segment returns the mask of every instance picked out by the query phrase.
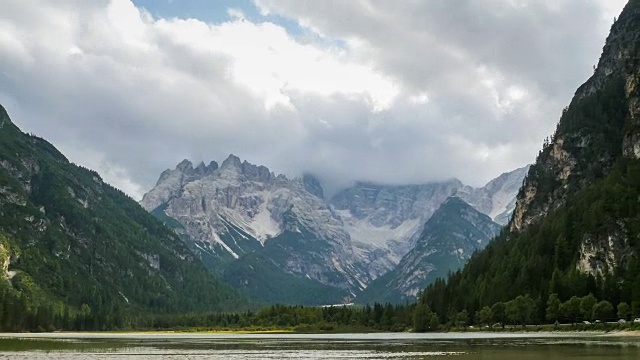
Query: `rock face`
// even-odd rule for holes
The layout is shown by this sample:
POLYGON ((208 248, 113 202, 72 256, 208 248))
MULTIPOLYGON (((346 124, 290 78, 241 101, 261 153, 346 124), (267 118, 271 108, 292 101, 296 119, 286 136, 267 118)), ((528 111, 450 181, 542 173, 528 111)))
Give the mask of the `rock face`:
POLYGON ((369 281, 358 268, 349 236, 343 229, 343 225, 320 196, 323 191, 316 179, 308 176, 291 180, 282 175, 275 175, 263 166, 256 166, 231 155, 218 168, 204 167, 205 171, 196 171, 189 163, 184 161, 173 171, 164 172, 156 187, 144 196, 141 204, 150 212, 161 208, 165 215, 178 221, 182 227, 178 231, 188 236, 201 251, 223 261, 238 259, 246 254, 263 251, 266 241, 277 243, 300 234, 305 234, 300 243, 279 256, 276 264, 287 272, 312 279, 320 283, 354 291, 364 286, 369 281))
MULTIPOLYGON (((243 287, 254 296, 273 291, 274 286, 264 287, 267 278, 257 283, 251 269, 264 268, 266 272, 280 271, 270 282, 292 283, 291 276, 315 283, 298 284, 300 289, 311 285, 314 291, 327 286, 337 289, 341 296, 333 301, 341 301, 360 292, 373 280, 393 269, 414 246, 427 221, 447 198, 456 193, 474 204, 478 209, 501 219, 509 216, 512 202, 526 169, 520 169, 502 175, 481 188, 471 188, 456 180, 420 185, 394 186, 360 183, 339 192, 329 200, 325 200, 322 186, 315 177, 308 175, 293 179, 274 174, 266 167, 253 165, 231 154, 218 168, 216 162, 195 167, 186 159, 174 169, 163 172, 155 187, 144 196, 141 204, 180 234, 210 267, 218 271, 235 286, 243 287)), ((288 296, 284 296, 279 302, 294 301, 288 296)), ((277 301, 272 296, 268 301, 277 301)))
MULTIPOLYGON (((640 105, 640 0, 630 0, 612 27, 598 65, 593 74, 576 92, 569 106, 564 109, 554 135, 545 141, 536 161, 530 168, 519 192, 513 217, 507 228, 483 250, 476 253, 461 270, 444 281, 436 281, 426 289, 420 301, 442 318, 462 310, 473 313, 499 302, 507 302, 526 295, 542 304, 554 294, 563 302, 591 293, 600 300, 616 304, 623 302, 640 306, 640 182, 640 159, 637 153, 640 105)), ((542 315, 536 320, 544 321, 542 315)))
POLYGON ((376 302, 389 302, 400 303, 414 300, 419 292, 438 277, 445 277, 448 272, 457 270, 463 266, 474 252, 485 247, 491 239, 499 233, 501 226, 492 221, 490 217, 479 212, 458 197, 450 197, 443 203, 426 223, 415 245, 401 260, 395 268, 371 283, 355 300, 360 303, 376 302))
MULTIPOLYGON (((612 28, 595 72, 576 92, 571 104, 565 110, 555 133, 551 140, 539 154, 536 164, 532 166, 518 195, 510 231, 516 234, 544 219, 546 215, 565 205, 568 198, 583 188, 603 178, 620 159, 640 160, 640 25, 640 1, 630 1, 612 28)), ((613 221, 606 234, 585 235, 580 253, 582 257, 577 268, 582 272, 594 274, 602 273, 605 268, 610 272, 629 254, 626 237, 627 229, 613 221), (614 245, 611 239, 617 239, 614 245)))
POLYGON ((591 128, 582 124, 572 124, 567 121, 561 121, 551 142, 541 152, 537 160, 536 168, 532 169, 522 190, 518 195, 513 221, 510 225, 511 230, 517 231, 524 228, 560 204, 567 193, 576 190, 568 185, 569 178, 585 178, 585 168, 576 167, 578 160, 592 160, 602 164, 605 168, 610 166, 619 155, 629 158, 640 159, 640 68, 638 64, 638 47, 640 43, 639 21, 640 7, 637 1, 631 1, 613 26, 605 44, 602 55, 592 77, 579 87, 569 107, 564 110, 564 116, 571 107, 577 107, 578 103, 590 96, 597 96, 606 91, 622 91, 625 101, 624 112, 620 114, 623 121, 618 124, 621 128, 622 139, 608 139, 617 143, 621 142, 618 149, 598 149, 598 155, 589 150, 597 135, 590 132, 591 128), (539 198, 548 194, 539 194, 539 179, 549 173, 558 183, 558 191, 545 199, 539 198))

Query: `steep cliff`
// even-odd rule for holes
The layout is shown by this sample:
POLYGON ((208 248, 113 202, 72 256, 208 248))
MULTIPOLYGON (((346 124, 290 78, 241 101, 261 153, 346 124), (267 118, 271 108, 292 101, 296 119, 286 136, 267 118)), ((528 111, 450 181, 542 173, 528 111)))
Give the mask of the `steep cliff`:
POLYGON ((640 7, 637 1, 631 1, 612 27, 601 57, 592 77, 578 89, 571 103, 564 111, 554 134, 541 151, 534 166, 530 169, 524 185, 518 194, 513 220, 510 224, 510 229, 515 232, 527 227, 562 204, 569 194, 574 193, 593 180, 602 178, 619 158, 640 159, 640 66, 639 62, 640 42, 640 7))
POLYGON ((469 261, 464 270, 450 277, 447 284, 440 282, 428 288, 425 296, 428 304, 444 315, 444 305, 459 310, 475 311, 481 306, 512 299, 519 295, 529 294, 543 304, 550 293, 557 293, 563 301, 574 295, 582 296, 590 293, 616 304, 621 300, 634 305, 634 311, 640 315, 640 264, 638 257, 640 246, 640 156, 639 152, 640 110, 640 0, 631 0, 611 29, 595 72, 576 92, 570 104, 563 112, 555 132, 545 143, 535 162, 531 167, 518 194, 515 210, 507 231, 469 261))

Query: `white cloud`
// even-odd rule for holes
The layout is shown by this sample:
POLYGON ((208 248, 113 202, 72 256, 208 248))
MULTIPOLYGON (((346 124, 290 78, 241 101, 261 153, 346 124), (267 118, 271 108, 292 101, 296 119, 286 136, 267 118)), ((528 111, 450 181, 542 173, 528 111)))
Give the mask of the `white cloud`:
POLYGON ((52 141, 74 161, 99 171, 105 179, 135 197, 152 185, 161 171, 183 159, 220 160, 230 152, 293 175, 310 170, 336 186, 356 179, 399 183, 420 182, 454 176, 476 184, 534 159, 543 138, 549 134, 576 86, 587 78, 601 49, 610 23, 609 17, 623 2, 607 2, 606 10, 592 2, 569 0, 551 2, 494 0, 461 4, 455 2, 311 1, 259 0, 260 11, 291 18, 316 35, 294 37, 280 24, 249 21, 240 9, 229 9, 230 21, 213 25, 194 19, 156 19, 127 0, 85 2, 78 0, 47 2, 27 0, 4 3, 0 18, 0 97, 18 125, 52 141))

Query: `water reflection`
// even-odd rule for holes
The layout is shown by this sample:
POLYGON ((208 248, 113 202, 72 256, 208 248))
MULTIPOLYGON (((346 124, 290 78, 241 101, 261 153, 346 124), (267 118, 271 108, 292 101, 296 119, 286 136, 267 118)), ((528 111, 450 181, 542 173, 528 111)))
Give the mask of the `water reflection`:
POLYGON ((63 333, 59 334, 0 334, 0 358, 61 359, 165 358, 170 359, 389 359, 490 359, 545 360, 575 358, 586 360, 615 359, 640 359, 640 338, 613 337, 569 334, 490 334, 486 333, 408 334, 403 333, 383 334, 333 334, 329 335, 273 334, 108 334, 101 333, 80 334, 63 333))

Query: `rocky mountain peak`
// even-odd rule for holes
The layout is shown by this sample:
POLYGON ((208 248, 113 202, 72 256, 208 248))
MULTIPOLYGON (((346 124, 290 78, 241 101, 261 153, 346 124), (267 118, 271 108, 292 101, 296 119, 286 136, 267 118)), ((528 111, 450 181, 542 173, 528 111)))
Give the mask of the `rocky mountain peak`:
POLYGON ((267 167, 261 165, 259 166, 250 163, 245 160, 241 165, 241 170, 244 175, 249 179, 254 181, 265 182, 269 182, 274 176, 267 167))
POLYGON ((230 168, 241 169, 242 165, 241 159, 235 155, 234 154, 230 154, 222 163, 220 167, 221 170, 229 169, 230 168))
POLYGON ((310 174, 304 174, 302 177, 302 182, 305 190, 314 195, 322 199, 324 198, 324 191, 321 185, 319 180, 314 176, 310 174))
POLYGON ((530 165, 529 165, 516 169, 512 171, 503 173, 496 178, 488 182, 484 187, 489 191, 495 191, 501 188, 506 188, 517 191, 522 185, 522 181, 529 169, 530 165))
POLYGON ((211 175, 214 171, 218 169, 218 165, 216 161, 212 161, 207 165, 206 166, 204 162, 200 162, 200 164, 194 169, 194 173, 199 175, 202 176, 206 176, 211 175))
POLYGON ((184 159, 177 165, 175 169, 182 172, 188 172, 192 170, 193 170, 193 166, 192 162, 186 159, 184 159))
POLYGON ((239 179, 261 182, 262 183, 267 183, 274 179, 275 175, 265 166, 253 164, 245 160, 243 161, 238 157, 232 154, 230 154, 222 163, 219 169, 222 176, 234 178, 239 176, 239 179))

